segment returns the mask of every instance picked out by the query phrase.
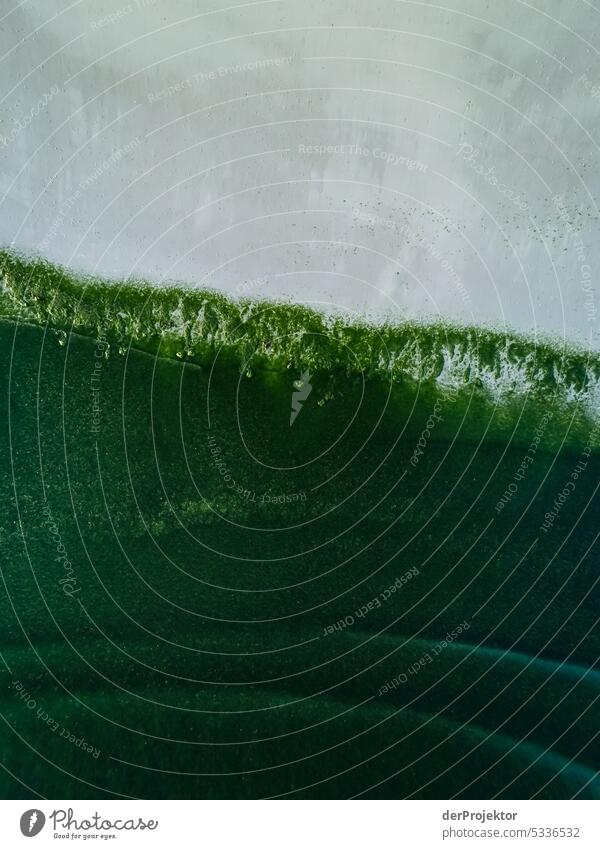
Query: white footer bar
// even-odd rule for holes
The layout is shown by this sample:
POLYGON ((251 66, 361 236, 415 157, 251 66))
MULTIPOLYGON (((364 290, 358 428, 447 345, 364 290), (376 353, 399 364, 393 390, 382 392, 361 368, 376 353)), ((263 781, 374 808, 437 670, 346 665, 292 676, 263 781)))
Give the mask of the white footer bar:
POLYGON ((454 847, 573 847, 583 849, 600 847, 600 802, 582 801, 447 802, 442 801, 96 801, 0 801, 0 847, 63 845, 70 844, 163 847, 178 849, 205 847, 209 849, 335 849, 372 849, 454 847))

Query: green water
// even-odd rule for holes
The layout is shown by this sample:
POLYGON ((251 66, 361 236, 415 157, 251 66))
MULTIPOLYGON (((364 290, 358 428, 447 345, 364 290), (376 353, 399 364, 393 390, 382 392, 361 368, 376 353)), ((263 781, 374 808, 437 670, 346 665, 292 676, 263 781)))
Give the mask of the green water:
POLYGON ((596 798, 600 795, 598 578, 599 358, 587 352, 491 330, 410 324, 369 327, 282 304, 235 302, 206 291, 97 283, 6 252, 0 255, 0 339, 2 372, 0 457, 2 569, 0 597, 2 796, 229 798, 261 797, 596 798))

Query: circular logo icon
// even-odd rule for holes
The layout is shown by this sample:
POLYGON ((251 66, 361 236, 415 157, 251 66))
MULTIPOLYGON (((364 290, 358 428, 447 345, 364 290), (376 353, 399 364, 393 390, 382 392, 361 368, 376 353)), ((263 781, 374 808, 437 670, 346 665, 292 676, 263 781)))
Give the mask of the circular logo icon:
POLYGON ((20 828, 23 835, 27 837, 32 837, 38 835, 45 825, 45 815, 40 809, 31 809, 24 812, 20 819, 20 828))

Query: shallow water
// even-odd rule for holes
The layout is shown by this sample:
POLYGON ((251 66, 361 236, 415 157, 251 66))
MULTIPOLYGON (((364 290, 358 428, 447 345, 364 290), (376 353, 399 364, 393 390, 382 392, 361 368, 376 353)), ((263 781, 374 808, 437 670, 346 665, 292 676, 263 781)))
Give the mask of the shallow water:
POLYGON ((4 551, 0 641, 6 666, 2 696, 2 794, 20 798, 31 791, 50 797, 371 797, 461 798, 599 797, 598 548, 598 356, 489 329, 416 325, 371 327, 323 317, 297 306, 233 302, 210 292, 99 284, 4 252, 1 256, 0 345, 2 350, 1 531, 4 551))

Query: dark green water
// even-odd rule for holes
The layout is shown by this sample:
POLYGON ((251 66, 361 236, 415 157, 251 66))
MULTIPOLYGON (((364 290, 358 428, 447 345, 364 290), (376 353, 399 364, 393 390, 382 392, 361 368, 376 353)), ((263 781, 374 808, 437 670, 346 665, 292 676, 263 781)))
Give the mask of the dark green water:
POLYGON ((212 293, 79 281, 50 266, 1 253, 0 342, 2 371, 0 456, 2 571, 0 597, 2 797, 227 797, 596 798, 600 795, 598 576, 599 461, 598 356, 483 329, 411 325, 372 328, 321 317, 299 307, 231 302, 212 293))

